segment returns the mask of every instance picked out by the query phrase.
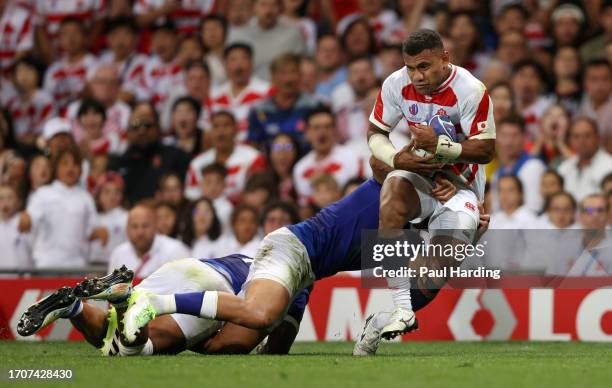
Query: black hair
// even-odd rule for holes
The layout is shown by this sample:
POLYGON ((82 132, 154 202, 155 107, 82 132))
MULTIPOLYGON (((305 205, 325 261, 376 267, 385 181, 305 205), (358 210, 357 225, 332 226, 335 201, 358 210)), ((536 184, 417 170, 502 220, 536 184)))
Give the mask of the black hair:
POLYGON ((597 59, 592 59, 588 61, 584 64, 584 67, 583 74, 587 74, 586 73, 589 68, 600 67, 605 67, 609 70, 608 71, 612 72, 612 67, 610 63, 607 59, 601 58, 595 58, 597 59))
POLYGON ((574 210, 576 210, 578 206, 578 205, 574 197, 568 192, 564 191, 560 191, 552 194, 547 198, 546 199, 544 206, 544 211, 547 212, 550 210, 550 207, 554 199, 558 197, 565 197, 569 199, 574 210))
POLYGON ((227 58, 232 51, 237 50, 242 50, 246 52, 248 56, 252 59, 253 57, 253 50, 251 46, 249 44, 241 42, 237 42, 229 45, 224 48, 224 50, 223 54, 224 58, 227 58))
POLYGON ((466 17, 472 25, 476 32, 476 34, 472 43, 469 48, 471 54, 481 51, 484 47, 480 33, 479 35, 479 30, 478 23, 473 13, 466 11, 459 11, 451 13, 449 20, 449 30, 451 25, 455 22, 455 20, 461 17, 466 17))
POLYGON ((515 114, 511 114, 501 119, 498 125, 498 128, 502 126, 503 124, 507 124, 511 125, 518 126, 523 135, 526 131, 526 124, 524 118, 519 115, 515 114))
POLYGON ((267 205, 263 208, 260 223, 262 227, 268 215, 273 211, 278 209, 289 215, 291 224, 295 224, 299 222, 299 218, 298 211, 292 203, 285 201, 272 201, 267 205))
POLYGON ((152 113, 153 114, 154 124, 159 127, 159 115, 156 108, 155 107, 151 101, 145 100, 139 100, 134 103, 131 107, 131 111, 130 116, 132 115, 136 108, 142 105, 144 105, 148 106, 152 113))
POLYGON ((259 218, 259 213, 257 209, 253 206, 245 203, 242 203, 237 206, 233 211, 231 215, 231 225, 233 226, 235 223, 240 214, 246 211, 251 212, 255 215, 255 219, 259 218))
POLYGON ((210 121, 212 122, 212 120, 218 116, 225 116, 231 119, 234 125, 236 125, 236 119, 232 112, 229 112, 231 111, 221 109, 213 112, 210 117, 210 121))
POLYGON ((202 108, 200 104, 196 99, 190 96, 183 96, 174 101, 172 105, 172 107, 171 112, 175 113, 174 112, 178 106, 179 105, 185 103, 191 106, 191 108, 195 111, 196 115, 196 119, 199 117, 201 112, 202 108))
POLYGON ((499 177, 498 183, 498 187, 502 179, 511 179, 516 185, 518 190, 522 195, 524 192, 523 184, 517 176, 507 174, 509 175, 503 175, 499 177))
POLYGON ((45 66, 43 62, 36 57, 31 55, 27 55, 17 59, 13 67, 13 74, 15 77, 17 67, 20 65, 24 65, 28 67, 32 68, 37 72, 38 76, 38 87, 42 87, 44 76, 45 70, 45 66))
POLYGON ((545 89, 548 89, 550 85, 546 70, 544 68, 540 63, 535 60, 531 59, 526 59, 520 61, 514 65, 512 70, 513 76, 517 74, 516 73, 524 68, 532 68, 540 79, 545 89))
POLYGON ((528 19, 529 18, 529 14, 527 10, 522 4, 518 3, 512 3, 502 7, 502 8, 498 14, 499 17, 503 16, 508 12, 512 10, 515 10, 519 12, 524 19, 528 19))
POLYGON ((245 185, 244 193, 250 193, 260 189, 268 190, 269 194, 269 198, 277 198, 277 188, 274 184, 273 177, 269 175, 266 171, 255 173, 249 177, 245 185))
POLYGON ((365 180, 367 179, 360 177, 356 177, 349 179, 345 184, 342 189, 342 195, 345 196, 349 187, 353 185, 360 185, 367 181, 365 180))
POLYGON ((3 145, 4 149, 15 148, 15 142, 12 116, 8 109, 0 107, 0 114, 6 123, 6 131, 0 129, 0 137, 3 141, 3 145))
POLYGON ((164 23, 154 24, 151 28, 151 32, 154 33, 160 31, 164 31, 172 33, 176 33, 177 29, 175 24, 172 20, 168 19, 164 23))
POLYGON ((222 26, 224 36, 227 36, 228 28, 228 23, 227 19, 223 16, 218 14, 211 14, 202 18, 200 26, 200 32, 205 23, 213 21, 220 23, 222 26))
POLYGON ((207 75, 210 79, 210 69, 207 63, 201 60, 191 60, 186 63, 183 69, 185 73, 192 69, 193 68, 201 68, 207 75))
POLYGON ((227 170, 226 168, 223 164, 216 162, 209 164, 202 168, 201 171, 202 176, 209 174, 219 174, 224 180, 227 175, 227 170))
POLYGON ((361 55, 354 57, 349 59, 349 60, 347 63, 347 68, 350 67, 355 63, 361 61, 366 61, 370 63, 373 67, 372 57, 369 55, 361 55))
POLYGON ((419 30, 412 32, 403 43, 402 48, 403 53, 411 56, 415 56, 425 50, 443 50, 444 46, 440 35, 435 31, 428 29, 419 29, 419 30))
POLYGON ((370 45, 368 49, 368 53, 373 54, 377 52, 376 39, 373 30, 370 26, 368 21, 363 18, 358 18, 347 25, 345 30, 342 34, 340 38, 340 42, 344 52, 349 54, 349 49, 347 41, 348 36, 354 27, 355 27, 359 24, 365 24, 369 35, 370 45))
POLYGON ((92 111, 102 116, 104 122, 106 119, 106 110, 101 102, 95 99, 91 98, 85 98, 81 103, 77 112, 77 119, 89 112, 92 111))
POLYGON ((74 16, 67 16, 62 19, 59 25, 60 29, 66 25, 71 24, 76 24, 83 32, 86 31, 86 27, 82 20, 74 16))
POLYGON ((118 16, 114 18, 108 19, 105 25, 105 33, 108 34, 118 29, 123 28, 130 30, 134 34, 140 34, 140 29, 134 17, 126 16, 118 16))
POLYGON ((220 237, 221 233, 221 224, 217 213, 212 201, 208 198, 204 197, 201 197, 195 201, 191 204, 189 213, 190 217, 186 224, 184 232, 182 234, 182 241, 189 246, 193 247, 194 239, 195 241, 195 229, 193 223, 193 216, 197 208, 200 203, 206 203, 210 208, 213 214, 213 218, 211 226, 207 234, 210 240, 215 241, 220 237))
POLYGON ((308 125, 311 119, 315 116, 321 114, 325 114, 329 115, 334 123, 335 125, 335 116, 331 109, 330 108, 323 105, 314 108, 307 112, 307 113, 304 120, 307 125, 308 125))

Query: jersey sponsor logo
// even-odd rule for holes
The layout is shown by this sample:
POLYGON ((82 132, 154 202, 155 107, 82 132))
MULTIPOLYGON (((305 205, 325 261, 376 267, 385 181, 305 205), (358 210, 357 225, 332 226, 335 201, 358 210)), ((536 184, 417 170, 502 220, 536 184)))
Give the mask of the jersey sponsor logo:
POLYGON ((418 113, 418 105, 416 104, 411 104, 409 108, 409 113, 414 116, 418 113))
POLYGON ((476 207, 473 203, 469 202, 465 202, 465 207, 470 210, 474 212, 476 209, 476 207))

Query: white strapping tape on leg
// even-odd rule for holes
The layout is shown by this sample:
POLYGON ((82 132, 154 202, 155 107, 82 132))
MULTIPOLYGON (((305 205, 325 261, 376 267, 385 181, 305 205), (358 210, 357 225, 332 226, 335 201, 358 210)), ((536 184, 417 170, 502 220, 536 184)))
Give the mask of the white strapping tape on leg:
POLYGON ((130 357, 128 356, 149 355, 153 355, 153 346, 152 342, 149 338, 145 344, 134 346, 125 346, 120 340, 118 344, 119 350, 119 355, 124 356, 130 357))

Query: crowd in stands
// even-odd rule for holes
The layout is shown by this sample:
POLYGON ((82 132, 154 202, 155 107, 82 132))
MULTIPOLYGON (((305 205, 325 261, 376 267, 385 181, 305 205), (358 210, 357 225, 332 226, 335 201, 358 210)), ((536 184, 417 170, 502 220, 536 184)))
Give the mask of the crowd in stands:
MULTIPOLYGON (((92 264, 114 266, 126 264, 145 277, 167 260, 188 256, 211 257, 240 252, 252 256, 262 236, 284 225, 305 219, 350 192, 372 174, 366 135, 370 114, 383 80, 403 65, 401 42, 415 29, 430 28, 440 32, 453 64, 467 68, 486 85, 493 104, 497 135, 495 160, 487 166, 488 187, 485 206, 491 217, 491 229, 608 229, 612 221, 612 1, 457 0, 0 0, 0 269, 84 268, 92 264)), ((390 137, 398 149, 409 143, 410 129, 401 122, 390 137)))

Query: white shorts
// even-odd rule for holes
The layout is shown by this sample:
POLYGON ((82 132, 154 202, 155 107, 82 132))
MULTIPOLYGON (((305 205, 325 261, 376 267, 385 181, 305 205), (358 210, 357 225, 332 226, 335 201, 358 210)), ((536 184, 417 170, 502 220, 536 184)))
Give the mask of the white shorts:
POLYGON ((244 291, 250 281, 256 279, 268 279, 278 282, 286 288, 289 294, 291 300, 303 289, 309 286, 314 282, 315 278, 306 248, 298 238, 288 228, 283 227, 267 235, 260 244, 246 280, 243 286, 244 291))
MULTIPOLYGON (((206 291, 218 291, 234 293, 232 286, 228 280, 210 266, 194 258, 185 258, 166 263, 142 281, 135 289, 149 291, 159 294, 168 294, 206 291)), ((170 314, 184 334, 188 348, 215 333, 222 327, 223 322, 182 314, 170 314)))
POLYGON ((412 223, 419 223, 429 217, 428 227, 432 237, 437 236, 447 236, 455 238, 466 243, 472 243, 479 224, 479 220, 478 199, 473 191, 465 189, 459 189, 457 192, 450 200, 443 204, 435 198, 431 196, 430 192, 434 185, 433 180, 424 177, 418 174, 403 170, 395 170, 388 174, 387 179, 394 177, 398 177, 406 179, 412 183, 415 188, 420 200, 421 212, 418 217, 410 221, 412 223))

